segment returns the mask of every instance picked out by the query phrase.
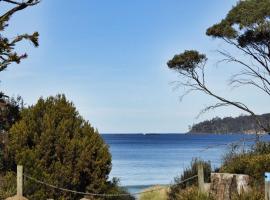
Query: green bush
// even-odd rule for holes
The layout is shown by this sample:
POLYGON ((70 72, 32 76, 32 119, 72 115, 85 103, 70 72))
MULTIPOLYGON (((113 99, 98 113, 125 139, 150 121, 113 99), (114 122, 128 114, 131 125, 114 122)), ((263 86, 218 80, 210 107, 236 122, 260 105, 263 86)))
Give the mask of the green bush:
POLYGON ((190 166, 186 168, 181 176, 175 177, 174 182, 171 186, 169 191, 168 194, 169 199, 172 200, 177 199, 178 196, 182 191, 184 189, 191 186, 197 186, 198 184, 198 178, 195 178, 190 180, 183 183, 181 182, 193 176, 197 175, 198 172, 197 171, 198 165, 201 164, 203 165, 204 171, 205 182, 210 182, 211 166, 210 161, 208 161, 208 162, 197 159, 193 159, 191 162, 190 166))
POLYGON ((223 162, 219 171, 219 172, 234 173, 241 174, 245 174, 250 175, 252 179, 254 184, 263 184, 264 178, 264 174, 266 171, 270 171, 270 143, 268 142, 258 142, 248 151, 243 152, 239 151, 231 151, 224 157, 223 162))
MULTIPOLYGON (((40 98, 36 105, 30 107, 21 111, 21 120, 14 124, 10 130, 9 135, 8 151, 10 163, 10 170, 15 171, 17 164, 23 165, 26 174, 48 183, 56 186, 78 191, 84 191, 94 193, 105 193, 112 188, 117 191, 115 184, 108 181, 108 176, 111 169, 111 157, 108 147, 99 134, 91 125, 80 116, 73 104, 66 99, 64 95, 58 95, 55 97, 50 97, 46 99, 40 98)), ((62 199, 71 200, 81 198, 82 196, 54 189, 38 184, 32 180, 26 179, 25 186, 25 195, 28 199, 33 200, 51 198, 58 200, 62 199)), ((0 188, 1 191, 7 192, 10 188, 0 188)))
POLYGON ((126 194, 125 196, 121 195, 122 196, 109 197, 103 199, 114 200, 135 200, 135 198, 129 194, 129 193, 126 188, 118 186, 120 185, 120 181, 119 179, 114 177, 109 183, 107 186, 106 193, 111 194, 126 194))

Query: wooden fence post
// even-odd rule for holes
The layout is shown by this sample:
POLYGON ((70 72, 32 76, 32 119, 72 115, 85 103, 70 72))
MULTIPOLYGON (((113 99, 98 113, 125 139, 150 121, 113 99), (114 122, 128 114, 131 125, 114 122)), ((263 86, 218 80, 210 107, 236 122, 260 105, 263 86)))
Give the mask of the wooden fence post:
POLYGON ((265 200, 270 200, 270 173, 269 172, 265 172, 265 200))
POLYGON ((201 193, 205 193, 204 180, 204 173, 203 166, 200 162, 200 164, 198 164, 198 170, 197 168, 198 172, 198 184, 199 190, 201 193))
POLYGON ((19 165, 17 167, 17 196, 23 196, 23 166, 19 165))
POLYGON ((15 196, 7 198, 6 200, 27 200, 27 198, 23 197, 23 166, 19 165, 17 165, 17 194, 15 196))

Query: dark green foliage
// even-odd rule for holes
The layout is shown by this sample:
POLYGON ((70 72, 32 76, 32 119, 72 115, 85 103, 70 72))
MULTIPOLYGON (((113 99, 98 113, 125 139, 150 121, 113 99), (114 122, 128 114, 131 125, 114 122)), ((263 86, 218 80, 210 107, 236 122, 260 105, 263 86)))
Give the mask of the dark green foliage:
POLYGON ((195 68, 202 63, 204 63, 207 59, 205 55, 198 52, 194 50, 186 50, 186 51, 180 54, 174 56, 173 59, 169 60, 167 64, 169 68, 177 70, 191 71, 195 68))
POLYGON ((23 108, 24 103, 22 99, 19 95, 17 98, 12 98, 5 100, 5 106, 1 108, 0 109, 0 171, 4 171, 9 168, 9 158, 7 152, 8 134, 8 130, 10 129, 12 125, 20 119, 20 112, 23 108))
POLYGON ((23 108, 24 104, 23 99, 19 96, 15 98, 13 97, 4 101, 6 105, 2 108, 0 110, 0 132, 3 132, 1 133, 8 131, 14 123, 20 119, 20 112, 23 108))
POLYGON ((234 150, 229 152, 224 156, 223 163, 220 169, 220 172, 234 173, 241 174, 245 174, 250 175, 253 179, 254 184, 256 184, 263 185, 264 181, 264 173, 268 171, 270 171, 270 143, 268 142, 258 142, 248 151, 238 151, 234 146, 234 150))
POLYGON ((188 167, 184 170, 182 175, 175 178, 174 183, 170 188, 169 193, 168 191, 168 196, 170 200, 178 199, 179 194, 183 191, 182 190, 191 186, 197 186, 198 184, 198 178, 195 178, 190 180, 183 183, 181 182, 184 180, 193 176, 197 175, 198 173, 197 168, 198 170, 198 165, 201 164, 203 165, 204 171, 205 182, 210 182, 211 166, 210 161, 207 162, 202 160, 197 159, 193 159, 191 162, 190 166, 188 167))
MULTIPOLYGON (((194 125, 190 128, 189 132, 192 133, 220 133, 224 134, 229 133, 241 133, 252 132, 254 133, 259 132, 263 132, 262 128, 258 125, 254 117, 250 116, 240 116, 235 118, 231 117, 226 117, 222 119, 223 118, 216 117, 210 120, 207 120, 194 125)), ((259 115, 258 117, 262 123, 266 126, 269 123, 270 119, 270 114, 262 114, 264 115, 259 115)))
POLYGON ((120 185, 120 181, 119 179, 114 177, 112 180, 112 181, 109 182, 107 186, 106 193, 111 194, 125 194, 127 195, 123 195, 114 197, 109 197, 103 199, 110 200, 135 200, 135 198, 129 194, 127 190, 125 188, 118 186, 120 185))
MULTIPOLYGON (((12 126, 9 135, 9 157, 12 162, 12 170, 15 170, 16 164, 20 164, 24 166, 26 174, 53 185, 73 190, 97 193, 104 193, 108 188, 108 176, 111 169, 111 156, 109 152, 108 147, 95 129, 86 121, 81 117, 72 103, 67 101, 64 95, 58 95, 55 97, 50 97, 46 99, 40 98, 37 104, 21 111, 21 120, 12 126)), ((59 199, 76 199, 80 197, 71 193, 61 192, 38 184, 28 179, 25 185, 25 194, 31 200, 50 198, 59 199)))

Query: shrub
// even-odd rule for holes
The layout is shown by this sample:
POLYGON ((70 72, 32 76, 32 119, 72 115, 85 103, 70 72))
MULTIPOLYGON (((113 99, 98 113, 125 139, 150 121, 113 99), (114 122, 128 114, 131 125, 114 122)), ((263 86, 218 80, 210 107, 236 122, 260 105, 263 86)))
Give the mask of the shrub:
POLYGON ((208 161, 208 162, 197 159, 193 159, 191 162, 190 166, 186 168, 181 176, 175 177, 173 185, 171 186, 169 191, 168 193, 169 199, 173 199, 172 200, 176 199, 179 194, 180 194, 182 190, 190 186, 197 186, 198 184, 198 179, 196 178, 190 180, 183 183, 181 182, 193 176, 197 175, 197 169, 199 164, 202 164, 204 169, 204 172, 205 182, 210 182, 211 166, 210 161, 208 161))
POLYGON ((241 174, 245 174, 249 175, 252 179, 254 184, 263 184, 264 178, 264 174, 265 172, 270 170, 270 143, 268 142, 258 142, 248 151, 244 152, 236 151, 233 152, 231 151, 225 156, 223 160, 223 164, 221 165, 220 172, 234 173, 241 174))
POLYGON ((106 190, 105 189, 106 193, 111 194, 126 194, 125 196, 121 195, 122 196, 109 197, 105 199, 112 200, 135 200, 135 198, 129 194, 129 193, 126 188, 120 187, 119 184, 120 186, 120 181, 119 179, 114 177, 109 183, 106 190))
MULTIPOLYGON (((30 107, 21 111, 21 120, 14 124, 10 130, 8 148, 9 158, 12 164, 10 169, 15 171, 17 164, 23 165, 26 174, 48 183, 72 190, 96 193, 103 193, 107 189, 109 184, 108 177, 111 167, 111 157, 108 147, 99 134, 91 125, 80 116, 73 104, 66 99, 64 95, 58 95, 55 97, 50 97, 46 99, 40 98, 36 105, 30 107)), ((51 198, 56 199, 77 199, 82 196, 74 194, 51 189, 27 179, 25 186, 25 194, 27 198, 31 200, 51 198)))

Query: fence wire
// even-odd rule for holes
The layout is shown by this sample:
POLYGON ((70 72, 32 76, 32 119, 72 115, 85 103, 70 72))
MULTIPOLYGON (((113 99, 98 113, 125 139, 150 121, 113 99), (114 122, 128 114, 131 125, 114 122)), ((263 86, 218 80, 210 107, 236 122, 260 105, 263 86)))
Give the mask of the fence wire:
MULTIPOLYGON (((60 187, 44 182, 25 174, 23 174, 24 177, 31 180, 35 182, 46 186, 49 187, 66 192, 68 192, 76 194, 92 196, 101 197, 111 197, 128 196, 134 196, 146 193, 148 193, 156 191, 162 190, 165 188, 158 188, 150 190, 146 190, 141 192, 132 193, 128 193, 112 194, 107 194, 103 193, 103 194, 94 193, 82 192, 73 190, 60 187)), ((194 175, 194 176, 188 178, 184 180, 177 184, 182 184, 197 177, 198 177, 198 175, 194 175)))
MULTIPOLYGON (((140 192, 130 193, 109 194, 103 193, 96 193, 82 192, 64 188, 53 185, 37 179, 28 175, 24 173, 23 176, 28 179, 33 181, 39 184, 41 184, 51 188, 66 192, 68 192, 76 194, 100 197, 111 197, 130 196, 134 196, 146 193, 148 193, 161 190, 165 189, 163 188, 157 188, 140 192)), ((256 141, 259 139, 257 138, 245 138, 247 139, 242 139, 234 142, 230 142, 221 144, 211 145, 206 147, 199 151, 201 152, 206 151, 212 148, 214 148, 218 146, 226 146, 232 144, 238 144, 242 142, 247 142, 256 141)), ((178 183, 178 184, 182 184, 197 177, 198 177, 198 175, 194 175, 178 183)), ((169 186, 171 185, 166 185, 169 186)))

